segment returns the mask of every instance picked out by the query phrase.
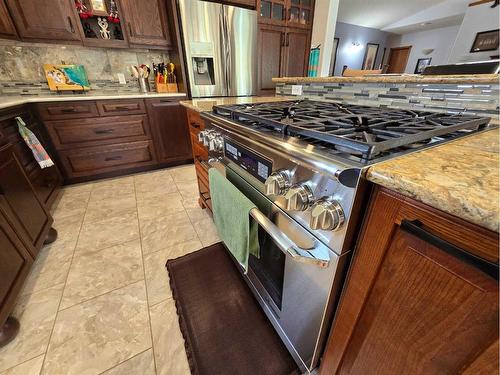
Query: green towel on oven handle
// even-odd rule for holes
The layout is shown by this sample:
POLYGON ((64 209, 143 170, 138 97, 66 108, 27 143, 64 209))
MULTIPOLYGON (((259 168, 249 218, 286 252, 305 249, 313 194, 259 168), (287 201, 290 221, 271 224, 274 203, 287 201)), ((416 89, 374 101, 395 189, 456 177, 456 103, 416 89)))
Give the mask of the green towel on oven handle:
POLYGON ((258 224, 250 218, 250 210, 257 207, 224 176, 215 168, 209 168, 209 177, 210 191, 214 221, 221 239, 234 257, 244 269, 246 274, 248 270, 248 263, 249 253, 259 258, 258 224))

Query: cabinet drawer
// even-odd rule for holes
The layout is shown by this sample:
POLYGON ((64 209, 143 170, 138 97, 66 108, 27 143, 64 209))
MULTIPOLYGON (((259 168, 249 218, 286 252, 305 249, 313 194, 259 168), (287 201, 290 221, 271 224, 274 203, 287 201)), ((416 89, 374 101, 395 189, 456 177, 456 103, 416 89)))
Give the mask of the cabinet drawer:
POLYGON ((208 150, 197 141, 197 137, 193 135, 191 135, 193 154, 194 158, 198 158, 201 160, 208 160, 208 150))
POLYGON ((99 112, 101 116, 110 116, 126 114, 142 114, 146 113, 144 101, 140 99, 120 100, 97 101, 97 107, 99 112))
POLYGON ((205 128, 205 126, 204 122, 201 118, 199 112, 198 112, 191 110, 187 110, 188 124, 191 133, 197 134, 197 133, 205 128))
POLYGON ((45 120, 58 119, 83 118, 99 116, 98 110, 95 101, 78 101, 74 102, 43 103, 36 105, 41 118, 45 120))
POLYGON ((54 144, 57 149, 63 149, 85 146, 91 146, 115 143, 121 143, 125 141, 142 140, 150 139, 150 135, 148 119, 146 115, 132 115, 128 116, 118 116, 103 118, 94 118, 59 121, 46 121, 45 123, 54 144))
POLYGON ((80 148, 75 150, 61 151, 60 156, 68 178, 88 176, 122 169, 138 167, 150 165, 156 163, 154 149, 154 147, 151 141, 139 141, 105 146, 80 148))

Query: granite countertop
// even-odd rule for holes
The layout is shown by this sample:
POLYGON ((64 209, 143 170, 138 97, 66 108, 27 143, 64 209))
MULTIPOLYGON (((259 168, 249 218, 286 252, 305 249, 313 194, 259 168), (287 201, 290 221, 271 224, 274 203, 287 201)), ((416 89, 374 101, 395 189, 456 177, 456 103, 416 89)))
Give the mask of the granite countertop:
POLYGON ((247 97, 230 97, 210 98, 196 99, 183 101, 179 102, 186 107, 193 110, 200 112, 206 112, 211 111, 214 105, 227 105, 236 104, 259 103, 263 102, 284 101, 297 99, 296 97, 282 96, 249 96, 247 97))
POLYGON ((10 96, 0 96, 0 109, 28 103, 53 102, 69 101, 92 100, 126 99, 141 98, 145 99, 158 98, 182 98, 186 96, 186 93, 160 93, 152 92, 144 94, 145 93, 129 93, 131 92, 123 93, 111 93, 93 92, 91 91, 85 94, 60 94, 21 96, 14 95, 10 96))
POLYGON ((368 180, 416 199, 429 205, 496 232, 499 230, 499 129, 494 129, 476 134, 442 145, 377 164, 369 168, 366 175, 368 180))
POLYGON ((317 82, 328 83, 404 83, 452 84, 454 83, 473 84, 478 84, 499 83, 500 75, 498 74, 455 75, 435 76, 426 76, 415 74, 389 75, 381 75, 383 74, 360 77, 343 77, 339 76, 325 77, 293 77, 273 78, 273 82, 280 83, 313 83, 317 82))

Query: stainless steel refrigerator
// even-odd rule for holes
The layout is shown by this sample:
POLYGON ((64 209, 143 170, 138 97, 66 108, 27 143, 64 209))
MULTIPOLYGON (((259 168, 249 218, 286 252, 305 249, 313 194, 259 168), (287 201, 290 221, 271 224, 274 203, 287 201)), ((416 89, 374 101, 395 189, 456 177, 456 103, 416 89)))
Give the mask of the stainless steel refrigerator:
POLYGON ((178 0, 185 56, 191 95, 193 97, 240 96, 255 95, 257 86, 257 16, 256 11, 198 0, 178 0))

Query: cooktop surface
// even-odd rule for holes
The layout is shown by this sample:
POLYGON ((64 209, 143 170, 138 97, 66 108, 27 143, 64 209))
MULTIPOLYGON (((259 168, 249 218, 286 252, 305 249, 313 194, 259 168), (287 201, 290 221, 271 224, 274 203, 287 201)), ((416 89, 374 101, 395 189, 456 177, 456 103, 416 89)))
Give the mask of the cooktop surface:
POLYGON ((364 163, 370 163, 376 160, 407 151, 423 148, 431 144, 457 138, 487 127, 490 119, 467 114, 454 114, 381 107, 375 107, 306 100, 250 104, 214 106, 213 114, 231 119, 239 124, 259 131, 295 137, 305 142, 347 158, 364 163))

